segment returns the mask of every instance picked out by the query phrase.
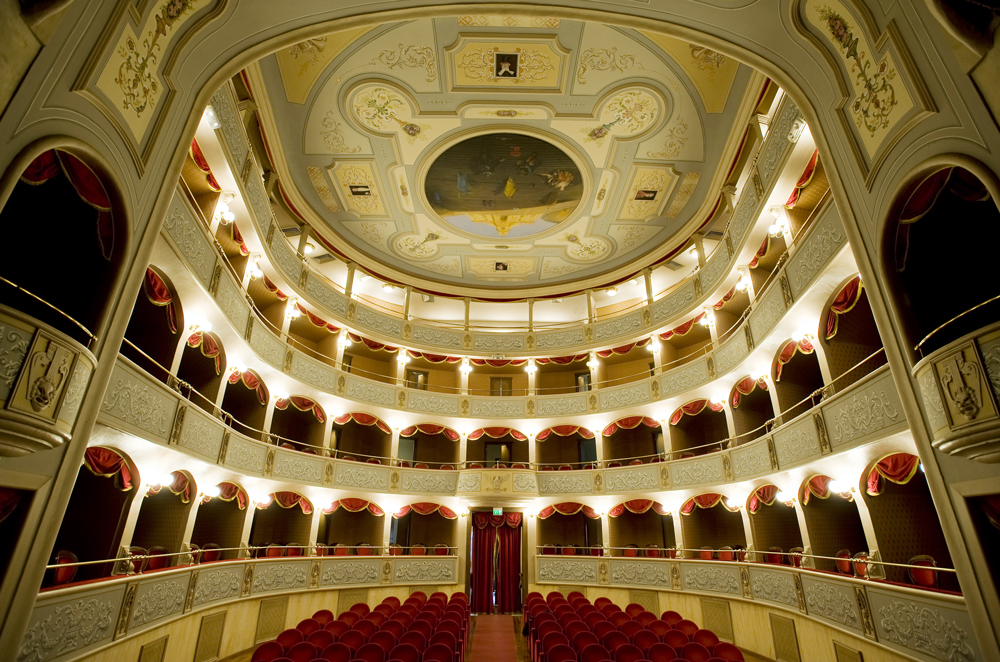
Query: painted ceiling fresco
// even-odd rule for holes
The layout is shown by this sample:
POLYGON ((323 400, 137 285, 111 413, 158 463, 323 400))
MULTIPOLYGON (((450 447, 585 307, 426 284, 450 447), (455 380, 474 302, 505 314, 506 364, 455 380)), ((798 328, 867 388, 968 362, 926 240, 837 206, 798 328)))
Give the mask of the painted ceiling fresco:
POLYGON ((336 244, 354 246, 374 261, 433 282, 519 288, 566 283, 606 272, 643 256, 683 244, 711 213, 763 81, 751 69, 707 48, 669 37, 578 21, 504 16, 462 16, 397 23, 313 38, 263 59, 248 72, 275 168, 292 202, 319 234, 336 244))

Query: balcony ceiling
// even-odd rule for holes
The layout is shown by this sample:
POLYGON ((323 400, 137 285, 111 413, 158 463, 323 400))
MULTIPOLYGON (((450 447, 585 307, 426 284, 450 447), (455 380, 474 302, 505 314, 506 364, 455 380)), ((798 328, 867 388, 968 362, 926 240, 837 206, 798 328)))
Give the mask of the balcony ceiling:
POLYGON ((474 15, 401 22, 329 34, 272 54, 245 72, 285 202, 333 248, 387 279, 452 294, 530 296, 554 295, 623 278, 684 246, 712 217, 724 182, 764 84, 763 76, 726 56, 671 37, 588 22, 532 17, 474 15))

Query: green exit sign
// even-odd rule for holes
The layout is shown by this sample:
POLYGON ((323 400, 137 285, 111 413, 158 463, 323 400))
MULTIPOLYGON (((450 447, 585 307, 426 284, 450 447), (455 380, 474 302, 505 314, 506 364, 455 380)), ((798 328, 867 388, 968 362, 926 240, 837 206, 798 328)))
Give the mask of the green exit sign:
POLYGON ((503 509, 500 507, 494 507, 493 510, 493 514, 494 516, 498 516, 503 514, 503 509))

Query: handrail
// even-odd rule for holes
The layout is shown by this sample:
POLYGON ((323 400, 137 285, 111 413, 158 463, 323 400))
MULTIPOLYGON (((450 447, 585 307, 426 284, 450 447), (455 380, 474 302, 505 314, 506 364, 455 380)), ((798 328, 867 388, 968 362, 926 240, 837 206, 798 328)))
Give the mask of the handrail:
POLYGON ((88 340, 86 346, 89 350, 93 342, 94 344, 99 338, 94 334, 82 323, 61 309, 40 296, 5 278, 0 275, 0 283, 4 284, 32 298, 53 311, 71 323, 87 336, 88 340))
POLYGON ((941 331, 946 327, 971 313, 1000 299, 1000 295, 997 295, 987 300, 976 305, 956 315, 933 330, 922 339, 918 344, 914 346, 914 351, 918 352, 923 359, 922 346, 936 334, 941 331))

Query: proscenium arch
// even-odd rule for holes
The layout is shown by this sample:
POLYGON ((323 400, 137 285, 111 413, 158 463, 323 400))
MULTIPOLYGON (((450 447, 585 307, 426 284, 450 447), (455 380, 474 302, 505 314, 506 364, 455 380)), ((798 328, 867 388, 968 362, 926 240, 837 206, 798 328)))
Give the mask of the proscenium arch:
MULTIPOLYGON (((420 18, 435 18, 469 13, 542 15, 571 20, 584 20, 660 33, 703 45, 750 66, 774 81, 789 95, 809 124, 820 152, 826 154, 830 149, 813 105, 804 90, 788 72, 803 68, 788 60, 776 64, 751 50, 752 39, 744 38, 743 43, 724 41, 703 30, 719 29, 718 18, 708 17, 697 23, 688 16, 671 16, 691 25, 670 23, 637 14, 646 7, 618 7, 618 13, 589 9, 532 4, 469 3, 450 5, 443 4, 378 11, 335 17, 337 13, 346 14, 345 10, 329 10, 313 12, 314 22, 304 26, 285 16, 257 15, 245 35, 228 35, 225 44, 238 43, 243 50, 233 56, 174 52, 172 61, 198 56, 208 63, 201 71, 208 73, 188 87, 200 90, 183 110, 189 113, 166 171, 151 218, 159 224, 173 191, 172 184, 180 174, 188 143, 180 137, 193 136, 202 113, 194 111, 209 105, 213 94, 244 67, 272 53, 305 40, 334 32, 420 18), (278 26, 292 25, 288 31, 269 37, 262 37, 270 18, 279 18, 278 26)), ((799 3, 794 2, 792 17, 783 17, 788 33, 798 49, 813 55, 808 61, 819 62, 825 79, 833 76, 841 93, 845 90, 841 73, 831 68, 834 62, 826 52, 815 58, 812 40, 804 36, 797 14, 799 3)), ((637 268, 653 264, 672 253, 676 247, 667 243, 662 250, 646 254, 640 265, 634 262, 576 283, 578 289, 597 288, 632 277, 637 268)), ((850 216, 850 208, 836 164, 830 159, 827 163, 831 184, 843 215, 850 216)), ((509 298, 558 296, 566 286, 542 286, 531 290, 511 290, 504 295, 509 298)), ((333 244, 349 260, 365 265, 377 261, 333 235, 333 244)), ((697 229, 698 221, 715 206, 716 196, 710 195, 680 234, 690 233, 697 229)), ((410 283, 413 277, 379 262, 383 278, 410 283)), ((431 288, 444 295, 465 296, 469 293, 436 281, 431 288)), ((702 12, 716 12, 719 8, 692 2, 702 12)), ((218 40, 200 39, 193 50, 218 40)), ((181 47, 196 42, 188 32, 181 47)), ((232 11, 227 8, 216 19, 231 17, 232 11)), ((168 136, 163 136, 162 144, 173 145, 168 136)), ((800 73, 801 80, 808 80, 809 73, 800 73)))

